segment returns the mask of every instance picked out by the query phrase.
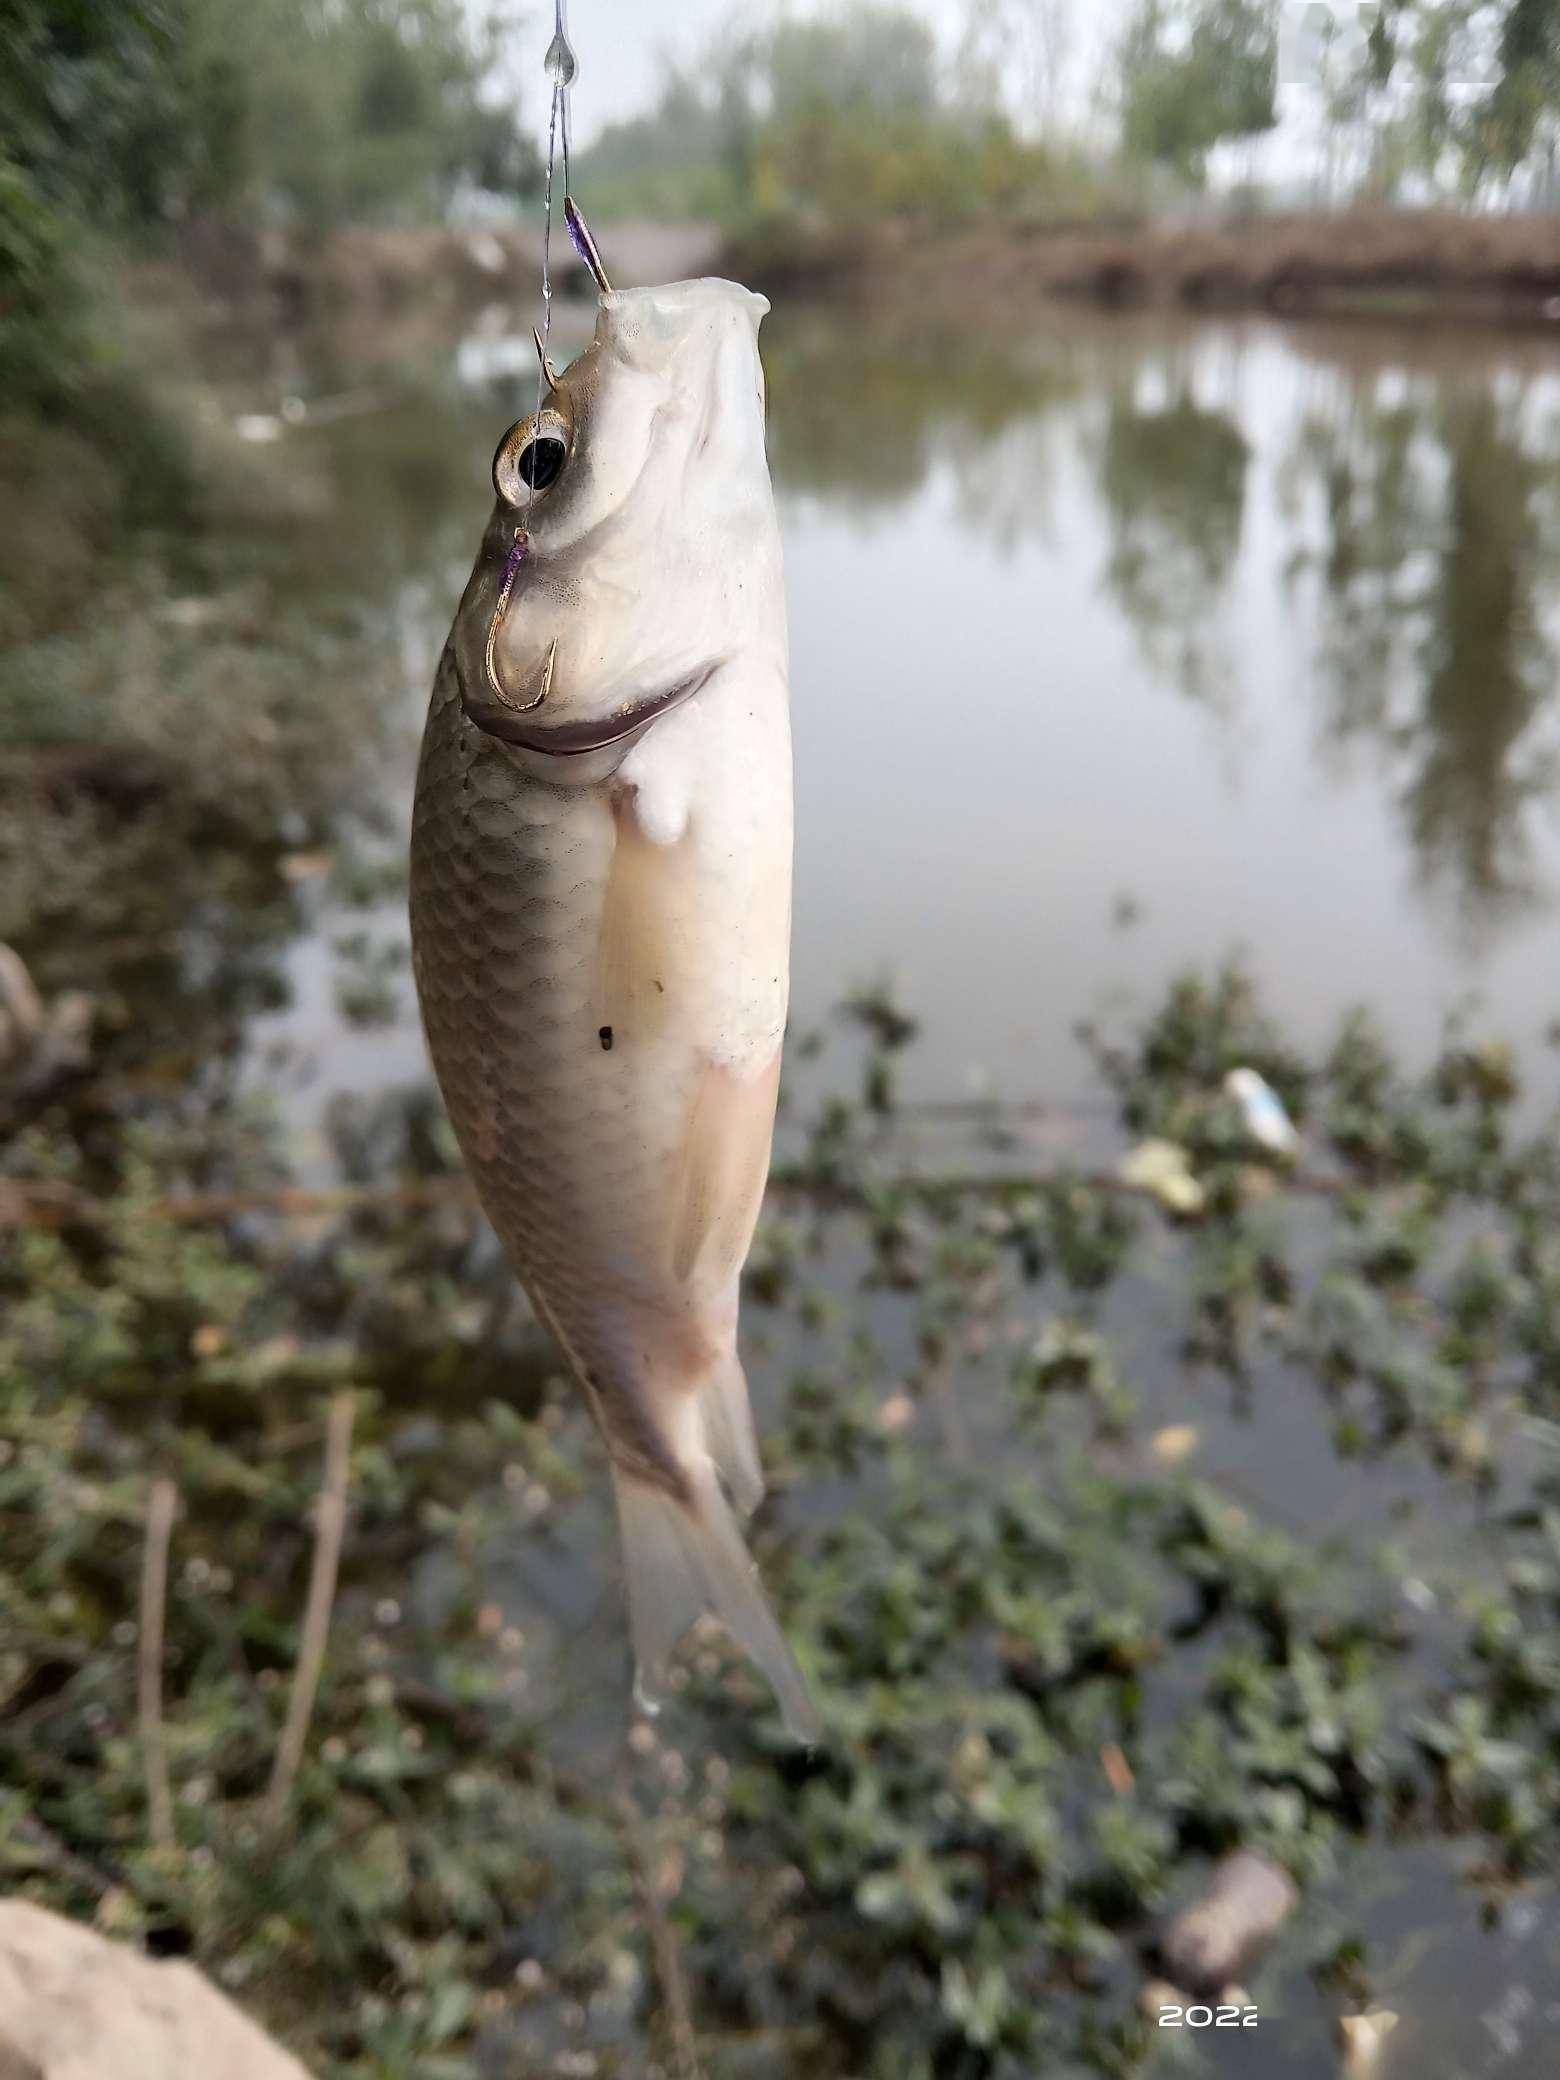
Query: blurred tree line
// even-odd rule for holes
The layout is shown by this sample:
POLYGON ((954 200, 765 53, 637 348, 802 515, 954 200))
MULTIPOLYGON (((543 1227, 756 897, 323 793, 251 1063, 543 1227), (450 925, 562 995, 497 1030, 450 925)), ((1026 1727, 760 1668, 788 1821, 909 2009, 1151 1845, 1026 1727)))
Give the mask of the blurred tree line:
MULTIPOLYGON (((962 33, 942 48, 926 16, 901 0, 844 0, 817 13, 722 29, 690 63, 668 65, 654 106, 607 129, 588 156, 591 197, 603 212, 838 222, 895 214, 948 218, 1003 211, 1061 215, 1143 199, 1174 191, 1206 186, 1217 153, 1258 141, 1279 123, 1281 0, 1134 0, 1103 55, 1092 101, 1070 60, 1082 0, 970 0, 962 33)), ((1554 172, 1560 143, 1560 0, 1383 0, 1373 9, 1327 0, 1288 12, 1308 115, 1321 140, 1317 186, 1333 201, 1361 191, 1377 197, 1560 200, 1554 172)))
POLYGON ((5 0, 0 16, 0 135, 9 164, 44 202, 106 226, 151 226, 206 212, 317 224, 437 216, 463 185, 513 191, 533 176, 534 149, 518 130, 513 99, 494 95, 499 23, 456 0, 5 0))
POLYGON ((499 23, 458 0, 0 0, 0 381, 13 403, 63 382, 84 329, 80 253, 105 238, 145 240, 203 219, 247 230, 282 222, 311 234, 344 222, 425 220, 440 215, 463 189, 517 191, 535 177, 535 150, 518 128, 514 98, 494 92, 499 23))
MULTIPOLYGON (((1382 0, 1371 8, 1338 3, 1290 10, 1292 80, 1305 88, 1321 118, 1318 186, 1329 201, 1361 193, 1380 200, 1408 197, 1560 201, 1555 175, 1560 143, 1560 0, 1382 0)), ((1269 132, 1277 122, 1281 0, 1136 0, 1107 66, 1106 98, 1116 113, 1123 158, 1164 169, 1191 187, 1202 186, 1213 149, 1269 132)))
POLYGON ((1088 200, 1096 178, 1081 148, 1024 134, 1016 122, 999 43, 968 34, 959 50, 945 60, 931 25, 918 11, 882 0, 858 0, 823 13, 720 31, 689 66, 668 65, 658 99, 644 115, 608 127, 588 154, 589 191, 599 209, 741 221, 789 218, 834 223, 894 215, 952 218, 1045 201, 1075 207, 1088 200))

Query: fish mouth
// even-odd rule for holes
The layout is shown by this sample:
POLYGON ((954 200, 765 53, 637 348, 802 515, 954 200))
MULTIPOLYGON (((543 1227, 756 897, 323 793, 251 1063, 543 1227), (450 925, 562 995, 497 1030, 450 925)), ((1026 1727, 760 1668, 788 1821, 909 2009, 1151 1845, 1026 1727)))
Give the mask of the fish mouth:
POLYGON ((661 691, 601 716, 540 727, 526 717, 493 704, 471 702, 462 687, 462 705, 471 724, 504 743, 549 757, 575 757, 605 750, 636 736, 699 692, 713 675, 718 666, 709 664, 661 691))

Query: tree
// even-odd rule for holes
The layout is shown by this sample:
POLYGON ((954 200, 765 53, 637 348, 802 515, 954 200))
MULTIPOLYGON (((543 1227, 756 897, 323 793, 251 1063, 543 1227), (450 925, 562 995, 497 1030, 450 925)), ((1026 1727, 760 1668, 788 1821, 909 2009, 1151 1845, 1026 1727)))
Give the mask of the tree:
POLYGON ((1530 157, 1545 125, 1560 117, 1560 0, 1512 0, 1502 24, 1497 49, 1499 75, 1473 119, 1473 151, 1480 171, 1488 164, 1507 180, 1530 157))
POLYGON ((1165 167, 1192 187, 1204 184, 1208 155, 1218 143, 1255 136, 1276 123, 1277 21, 1275 0, 1139 0, 1115 49, 1115 68, 1122 152, 1128 160, 1165 167))

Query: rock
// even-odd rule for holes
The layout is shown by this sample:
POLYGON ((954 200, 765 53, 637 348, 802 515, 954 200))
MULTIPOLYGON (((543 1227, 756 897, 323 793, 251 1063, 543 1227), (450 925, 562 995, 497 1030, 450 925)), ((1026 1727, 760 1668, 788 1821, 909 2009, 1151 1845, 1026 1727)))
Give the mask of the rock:
POLYGON ((309 2080, 305 2070, 215 1989, 198 1969, 185 1961, 158 1962, 41 1908, 16 1899, 0 1900, 0 2080, 192 2080, 204 2074, 223 2080, 309 2080))
POLYGON ((94 1008, 92 999, 83 993, 69 990, 45 1005, 22 958, 9 946, 0 942, 0 1111, 27 1101, 37 1102, 48 1095, 58 1083, 89 1066, 94 1008))
POLYGON ((1297 1888, 1287 1872, 1271 1859, 1253 1850, 1239 1850, 1224 1858, 1215 1868, 1206 1893, 1174 1919, 1159 1944, 1168 1976, 1186 1991, 1213 1998, 1243 1975, 1246 1968, 1272 1940, 1297 1903, 1297 1888))

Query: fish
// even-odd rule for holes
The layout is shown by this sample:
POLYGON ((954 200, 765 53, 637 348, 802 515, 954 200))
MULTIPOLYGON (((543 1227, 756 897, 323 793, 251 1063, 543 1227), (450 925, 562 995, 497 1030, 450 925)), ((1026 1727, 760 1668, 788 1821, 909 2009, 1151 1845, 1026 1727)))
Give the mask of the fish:
POLYGON ((559 1344, 606 1445, 623 1553, 638 1697, 652 1707, 672 1650, 695 1620, 712 1611, 768 1677, 790 1733, 814 1744, 821 1728, 806 1682, 765 1596, 740 1527, 764 1495, 764 1479, 738 1344, 739 1284, 767 1181, 788 999, 792 836, 788 653, 780 535, 766 458, 764 379, 756 335, 768 301, 718 278, 615 290, 575 238, 601 288, 592 342, 561 374, 542 348, 540 408, 507 430, 493 458, 494 507, 436 674, 418 765, 412 821, 410 892, 413 968, 430 1057, 479 1198, 539 1319, 559 1344))

